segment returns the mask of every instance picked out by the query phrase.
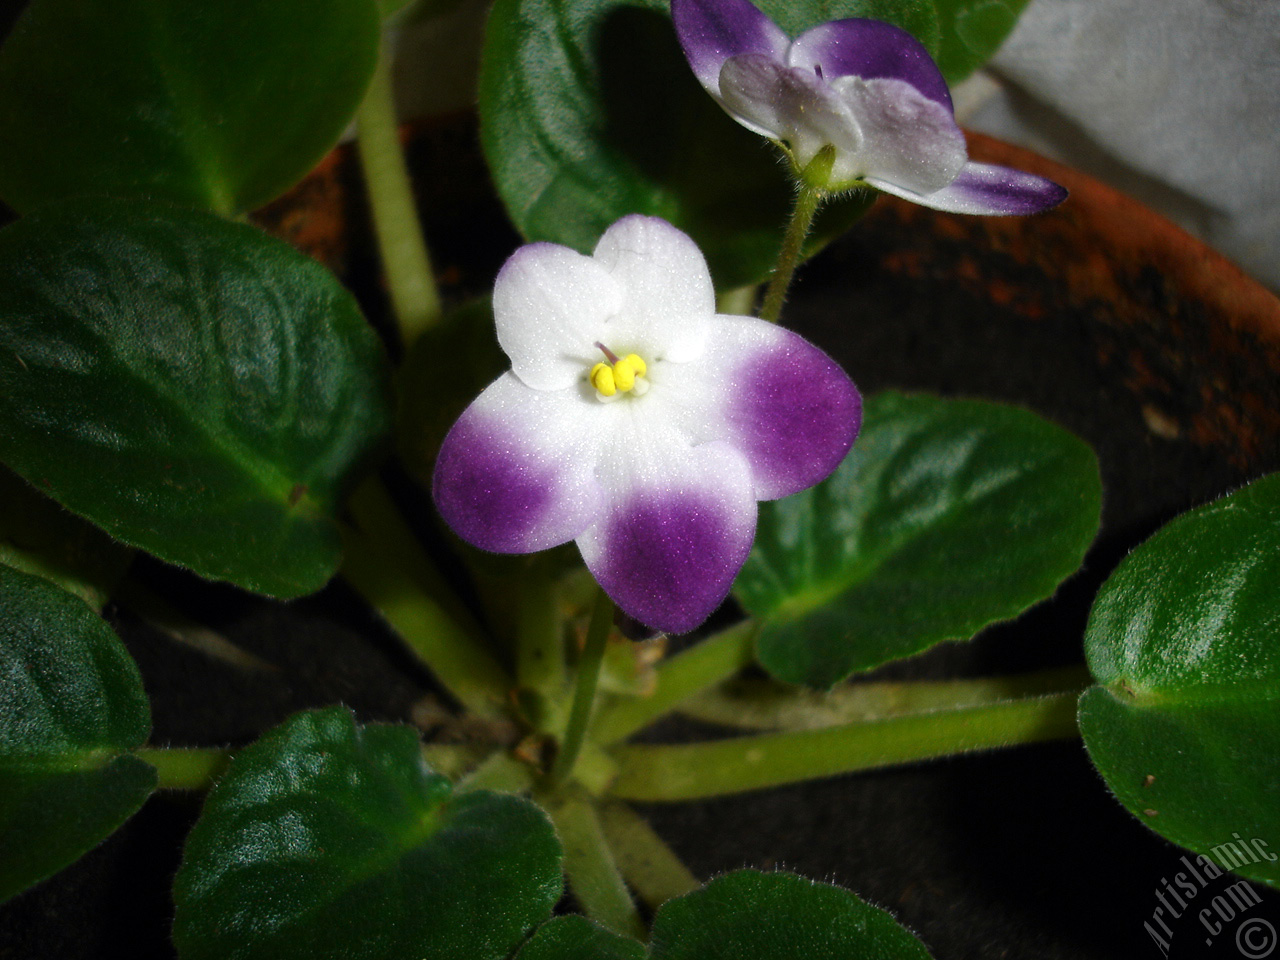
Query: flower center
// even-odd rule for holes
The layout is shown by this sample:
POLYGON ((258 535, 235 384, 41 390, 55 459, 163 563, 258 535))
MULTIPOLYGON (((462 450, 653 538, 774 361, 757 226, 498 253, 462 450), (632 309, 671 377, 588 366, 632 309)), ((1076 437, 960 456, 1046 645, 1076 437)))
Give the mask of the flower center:
POLYGON ((602 402, 611 402, 628 392, 641 396, 649 390, 649 383, 644 377, 647 371, 647 365, 639 356, 633 353, 620 359, 603 344, 597 342, 593 344, 604 353, 608 361, 596 363, 590 370, 589 380, 596 391, 597 399, 602 402))

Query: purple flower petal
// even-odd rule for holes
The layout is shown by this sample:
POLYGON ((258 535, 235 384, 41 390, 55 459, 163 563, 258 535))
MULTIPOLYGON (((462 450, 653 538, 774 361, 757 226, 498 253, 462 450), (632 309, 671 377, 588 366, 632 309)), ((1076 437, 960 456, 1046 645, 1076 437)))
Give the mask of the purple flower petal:
POLYGON ((861 395, 838 364, 819 349, 791 331, 746 317, 728 327, 716 341, 726 379, 724 421, 729 432, 726 438, 745 455, 752 469, 754 496, 758 499, 775 499, 803 490, 825 478, 845 458, 861 426, 861 395))
POLYGON ((868 176, 867 182, 879 189, 918 204, 947 212, 982 215, 1025 215, 1044 211, 1062 202, 1067 196, 1066 189, 1047 179, 1007 167, 969 162, 951 184, 933 193, 920 194, 868 176))
POLYGON ((747 464, 741 455, 726 444, 716 443, 695 447, 657 484, 642 482, 608 504, 608 512, 577 540, 585 563, 600 585, 625 613, 648 626, 670 633, 686 633, 699 625, 724 601, 748 554, 754 537, 757 509, 747 464))
POLYGON ((678 39, 693 72, 705 89, 718 99, 720 70, 725 60, 732 56, 750 53, 762 54, 781 63, 785 58, 790 41, 789 36, 747 0, 672 0, 671 11, 678 39))
POLYGON ((502 553, 525 553, 550 548, 578 537, 598 513, 601 493, 592 475, 596 457, 597 437, 571 414, 573 405, 584 403, 575 390, 552 392, 531 390, 509 372, 484 391, 461 416, 445 438, 433 473, 433 497, 442 517, 461 538, 482 549, 502 553))
POLYGON ((915 87, 896 79, 867 80, 853 76, 837 79, 831 84, 860 125, 864 145, 856 156, 838 157, 832 178, 838 182, 860 178, 882 180, 919 194, 931 193, 950 184, 965 166, 967 159, 966 143, 950 109, 920 93, 915 87))
POLYGON ((954 112, 951 97, 945 80, 925 47, 908 32, 891 24, 872 19, 846 19, 824 23, 807 31, 794 40, 789 53, 789 64, 821 73, 828 81, 844 76, 856 76, 865 79, 897 79, 909 83, 927 97, 954 112))

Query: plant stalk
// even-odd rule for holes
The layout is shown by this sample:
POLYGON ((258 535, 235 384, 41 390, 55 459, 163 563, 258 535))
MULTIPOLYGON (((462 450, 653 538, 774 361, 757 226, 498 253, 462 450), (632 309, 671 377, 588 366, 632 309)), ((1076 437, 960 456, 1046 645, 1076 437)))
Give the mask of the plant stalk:
POLYGON ((1078 736, 1076 717, 1077 690, 1053 695, 821 729, 730 738, 711 742, 670 746, 624 746, 616 752, 622 769, 610 792, 617 798, 650 802, 688 800, 736 793, 961 753, 1078 736))
POLYGON ((145 747, 134 751, 135 755, 156 768, 158 775, 158 789, 186 790, 208 790, 225 770, 233 753, 229 748, 193 748, 145 747))
POLYGON ((822 148, 797 179, 797 194, 792 213, 772 276, 759 314, 760 318, 772 322, 778 322, 787 292, 802 255, 804 242, 810 231, 818 208, 827 194, 825 187, 829 180, 835 154, 834 148, 828 145, 822 148))
POLYGON ((517 626, 517 679, 519 687, 554 699, 560 694, 565 678, 562 622, 558 609, 555 582, 548 572, 546 563, 536 557, 517 584, 519 618, 517 626))
POLYGON ((646 698, 617 699, 600 710, 595 726, 595 740, 603 745, 619 742, 665 714, 680 702, 734 674, 753 661, 754 643, 758 625, 755 621, 747 620, 695 644, 656 668, 657 681, 654 693, 646 698))
POLYGON ((687 894, 699 886, 697 879, 671 849, 638 814, 622 803, 610 802, 602 806, 599 811, 601 826, 623 876, 648 908, 655 909, 668 900, 687 894))
POLYGON ((527 793, 534 785, 534 771, 526 764, 521 762, 505 751, 500 751, 492 754, 457 783, 457 792, 464 793, 479 790, 518 794, 527 793))
POLYGON ((564 849, 564 867, 572 893, 588 916, 614 932, 641 940, 645 939, 645 929, 637 908, 619 871, 592 803, 583 797, 575 795, 565 798, 536 796, 549 814, 564 849))
POLYGON ((679 704, 679 713, 706 722, 753 731, 815 729, 933 711, 942 711, 1062 692, 1071 689, 1082 690, 1092 682, 1089 671, 1082 665, 1024 674, 944 681, 858 681, 840 685, 826 692, 788 686, 768 679, 751 677, 728 681, 679 704))
POLYGON ((442 306, 427 246, 415 206, 412 186, 398 133, 392 77, 393 49, 384 33, 379 59, 366 96, 357 114, 357 145, 372 213, 372 217, 392 307, 403 349, 407 352, 422 333, 440 321, 442 306))
POLYGON ((567 783, 571 777, 585 738, 594 703, 601 665, 613 619, 614 606, 610 598, 600 589, 592 613, 583 651, 578 665, 573 702, 566 730, 550 774, 550 781, 553 786, 567 783))
POLYGON ((482 717, 500 717, 513 681, 484 647, 482 631, 459 611, 446 609, 435 597, 453 596, 429 557, 405 525, 402 516, 376 476, 358 488, 348 504, 353 524, 344 528, 344 558, 340 573, 383 617, 422 662, 463 706, 482 717))

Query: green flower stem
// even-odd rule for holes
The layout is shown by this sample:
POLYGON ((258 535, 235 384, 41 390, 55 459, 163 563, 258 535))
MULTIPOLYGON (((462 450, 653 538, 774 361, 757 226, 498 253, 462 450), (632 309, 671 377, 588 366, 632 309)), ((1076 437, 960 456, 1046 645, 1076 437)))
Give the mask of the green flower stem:
POLYGON ((519 617, 517 628, 517 680, 520 687, 553 699, 560 695, 565 679, 563 644, 563 625, 558 608, 555 582, 549 574, 546 563, 535 558, 517 585, 519 617))
POLYGON ((135 755, 156 768, 158 775, 158 788, 180 790, 208 790, 225 769, 233 753, 229 748, 190 748, 146 747, 134 751, 135 755))
POLYGON ((610 598, 600 589, 593 609, 585 643, 578 666, 573 703, 564 737, 561 742, 550 776, 552 785, 567 783, 572 774, 584 741, 593 708, 601 665, 612 624, 614 607, 610 598))
POLYGON ((720 314, 744 316, 752 315, 756 300, 758 289, 757 285, 749 285, 719 292, 716 297, 716 311, 720 314))
POLYGON ((505 751, 500 751, 492 754, 478 766, 458 782, 457 789, 460 794, 476 790, 488 790, 498 792, 519 794, 528 793, 534 785, 534 770, 505 751))
POLYGON ((357 114, 357 144, 392 306, 403 346, 406 353, 423 332, 439 321, 443 310, 424 236, 417 216, 411 184, 398 133, 392 81, 392 47, 384 35, 380 57, 364 101, 357 114))
POLYGON ((724 683, 680 704, 680 714, 715 724, 750 730, 786 730, 813 729, 937 710, 947 710, 1085 688, 1093 682, 1086 668, 1082 665, 1026 674, 946 681, 862 682, 844 683, 827 692, 793 687, 763 678, 750 678, 724 683))
POLYGON ((247 673, 272 673, 279 670, 276 666, 238 647, 221 634, 206 625, 194 620, 175 608, 165 599, 131 576, 127 574, 117 586, 112 595, 113 602, 136 615, 157 631, 177 643, 247 673))
POLYGON ((780 316, 784 300, 796 268, 800 262, 804 242, 810 230, 817 211, 826 194, 825 186, 829 181, 835 154, 833 147, 824 146, 797 179, 797 196, 776 265, 759 314, 760 318, 775 323, 780 316))
POLYGON ((753 621, 747 620, 697 643, 658 666, 655 692, 648 698, 617 699, 601 709, 594 728, 594 740, 602 745, 619 742, 665 714, 682 701, 732 675, 753 661, 755 636, 759 626, 753 621))
POLYGON ((977 750, 1017 745, 1078 736, 1076 713, 1077 691, 1054 695, 814 730, 740 737, 704 743, 670 746, 625 746, 616 751, 622 767, 611 793, 618 798, 649 802, 691 800, 758 789, 977 750))
POLYGON ((475 771, 484 762, 490 759, 492 747, 477 743, 437 743, 429 742, 423 744, 420 751, 423 759, 432 770, 455 781, 475 771))
POLYGON ((641 940, 645 939, 645 929, 637 908, 619 871, 592 803, 580 794, 567 797, 534 796, 549 813, 564 850, 564 868, 572 893, 588 917, 615 932, 641 940))
POLYGON ((459 611, 447 609, 435 597, 452 596, 430 559, 407 528, 394 503, 375 477, 356 490, 348 505, 354 522, 344 530, 344 557, 341 574, 386 620, 424 664, 463 706, 482 717, 501 716, 513 681, 483 646, 481 630, 459 611))
POLYGON ((699 886, 696 878, 646 822, 625 804, 610 801, 599 808, 600 823, 623 876, 644 903, 652 909, 671 899, 687 894, 699 886))

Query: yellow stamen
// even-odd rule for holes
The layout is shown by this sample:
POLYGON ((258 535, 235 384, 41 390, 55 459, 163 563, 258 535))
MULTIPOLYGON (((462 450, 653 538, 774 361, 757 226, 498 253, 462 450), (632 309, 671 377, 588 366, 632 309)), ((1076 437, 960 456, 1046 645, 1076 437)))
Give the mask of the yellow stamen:
POLYGON ((595 344, 608 357, 608 362, 597 362, 590 370, 588 379, 597 392, 597 398, 603 401, 617 399, 619 394, 631 392, 638 396, 648 392, 649 384, 643 378, 647 371, 647 364, 637 354, 630 354, 620 359, 602 344, 595 344))
POLYGON ((613 367, 613 378, 618 389, 624 392, 629 391, 634 387, 636 374, 635 368, 628 359, 622 359, 613 367))
MULTIPOLYGON (((600 361, 592 367, 589 376, 590 382, 601 395, 607 397, 613 397, 617 391, 615 376, 615 369, 608 364, 600 361)), ((629 389, 629 386, 622 389, 629 389)))

